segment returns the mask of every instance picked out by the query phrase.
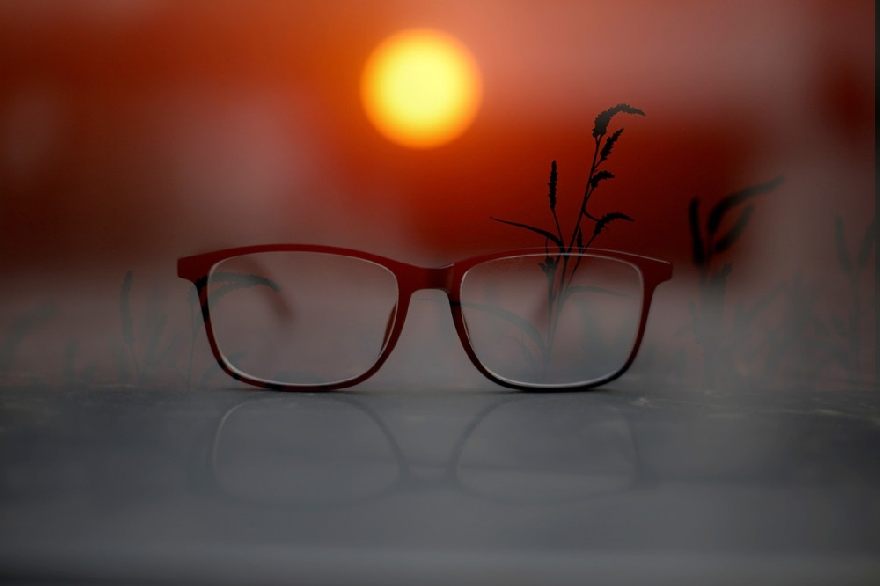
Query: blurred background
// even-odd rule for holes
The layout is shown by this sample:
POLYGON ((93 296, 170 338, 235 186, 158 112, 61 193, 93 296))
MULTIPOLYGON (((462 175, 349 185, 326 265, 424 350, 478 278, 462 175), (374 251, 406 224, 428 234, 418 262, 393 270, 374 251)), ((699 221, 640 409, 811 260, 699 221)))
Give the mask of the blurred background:
MULTIPOLYGON (((481 252, 543 244, 538 237, 491 220, 492 215, 550 227, 545 187, 551 160, 558 160, 560 216, 571 223, 589 170, 595 114, 622 101, 644 110, 646 117, 616 116, 610 128, 626 128, 608 165, 617 178, 602 185, 591 202, 595 213, 622 211, 636 220, 611 225, 594 244, 674 261, 676 277, 657 293, 644 347, 630 380, 711 388, 865 388, 875 383, 874 130, 874 2, 821 0, 720 2, 587 1, 283 1, 35 0, 0 2, 0 269, 0 385, 231 386, 207 351, 200 321, 191 315, 192 285, 176 278, 176 258, 226 247, 275 242, 319 243, 356 248, 411 262, 441 265, 481 252), (411 148, 391 141, 371 123, 362 100, 360 84, 370 53, 390 34, 423 26, 453 37, 470 52, 480 72, 482 95, 474 118, 458 137, 432 148, 411 148), (709 210, 727 194, 782 176, 781 185, 750 200, 753 210, 737 241, 707 265, 694 263, 688 209, 699 197, 701 232, 709 210)), ((369 386, 402 388, 486 386, 458 346, 442 296, 420 292, 397 351, 369 386)))

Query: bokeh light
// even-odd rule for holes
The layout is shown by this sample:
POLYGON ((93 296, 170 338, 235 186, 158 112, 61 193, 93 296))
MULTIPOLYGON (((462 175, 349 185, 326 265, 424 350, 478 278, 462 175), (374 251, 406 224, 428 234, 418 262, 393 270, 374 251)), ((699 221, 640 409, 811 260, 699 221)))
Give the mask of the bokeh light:
POLYGON ((394 142, 405 146, 421 148, 432 147, 447 143, 462 134, 472 122, 479 106, 482 90, 478 67, 470 53, 458 40, 437 31, 415 29, 404 31, 392 36, 379 45, 368 59, 362 79, 362 98, 369 118, 382 134, 394 142))

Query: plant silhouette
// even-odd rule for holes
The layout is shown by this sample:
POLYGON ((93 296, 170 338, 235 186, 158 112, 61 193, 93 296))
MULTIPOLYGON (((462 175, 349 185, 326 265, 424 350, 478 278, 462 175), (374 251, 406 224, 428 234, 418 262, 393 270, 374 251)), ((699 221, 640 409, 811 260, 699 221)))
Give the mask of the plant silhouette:
MULTIPOLYGON (((776 190, 783 182, 783 177, 777 177, 766 182, 750 186, 724 196, 709 211, 704 223, 701 213, 701 201, 697 196, 691 199, 688 209, 688 217, 692 249, 692 261, 699 274, 699 306, 691 306, 693 330, 697 342, 703 350, 704 365, 704 379, 707 384, 717 383, 721 357, 729 351, 722 347, 720 331, 722 325, 727 283, 733 267, 732 263, 726 262, 718 268, 717 262, 720 257, 731 249, 742 237, 753 216, 755 208, 754 200, 760 196, 776 190), (732 223, 726 221, 734 212, 738 213, 732 223), (727 231, 721 231, 725 224, 729 224, 727 231)), ((753 319, 776 293, 762 300, 754 307, 740 312, 741 319, 753 319)))
POLYGON ((493 217, 495 221, 529 231, 542 237, 544 241, 545 257, 538 265, 547 279, 548 320, 547 339, 545 349, 545 359, 551 348, 560 313, 565 300, 571 291, 570 286, 582 260, 582 255, 610 224, 617 221, 635 221, 631 216, 619 211, 613 211, 596 217, 588 208, 592 197, 600 185, 615 178, 614 174, 604 167, 623 133, 623 127, 609 133, 609 124, 617 114, 645 116, 643 111, 628 104, 620 103, 599 113, 595 118, 592 134, 594 149, 585 187, 569 237, 565 237, 558 213, 558 170, 557 161, 552 161, 549 176, 547 201, 553 224, 551 230, 525 223, 493 217), (592 228, 586 230, 589 235, 585 236, 585 222, 592 223, 592 228))
MULTIPOLYGON (((163 362, 175 364, 184 344, 183 340, 168 327, 168 315, 155 295, 144 310, 140 328, 135 327, 136 318, 132 299, 134 280, 134 271, 130 270, 125 273, 120 289, 119 300, 121 331, 127 357, 120 354, 116 356, 117 366, 121 377, 126 378, 130 370, 130 378, 137 384, 144 384, 151 369, 163 362), (170 336, 170 340, 163 349, 163 339, 170 336), (131 369, 127 367, 127 363, 131 363, 131 369), (138 352, 139 345, 143 350, 138 352)), ((211 275, 215 285, 206 298, 206 303, 202 304, 196 292, 191 294, 189 303, 190 317, 189 348, 186 374, 187 388, 191 388, 195 342, 200 324, 195 318, 195 313, 205 313, 210 305, 216 304, 219 300, 236 290, 255 287, 266 287, 278 293, 281 287, 274 281, 260 275, 218 271, 211 275)), ((200 378, 203 387, 216 370, 213 365, 200 378)))

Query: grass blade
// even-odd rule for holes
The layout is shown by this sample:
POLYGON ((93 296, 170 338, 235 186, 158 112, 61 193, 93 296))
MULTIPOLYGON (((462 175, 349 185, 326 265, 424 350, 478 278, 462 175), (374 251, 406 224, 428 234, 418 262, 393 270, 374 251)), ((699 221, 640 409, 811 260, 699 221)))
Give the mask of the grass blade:
POLYGON ((607 132, 607 128, 612 118, 619 113, 625 113, 635 115, 645 116, 644 111, 624 103, 620 103, 604 111, 597 115, 594 122, 593 137, 597 138, 602 136, 607 132))
POLYGON ((600 156, 600 162, 603 162, 607 160, 611 153, 615 144, 622 134, 624 129, 622 128, 616 131, 608 138, 602 148, 600 156))
POLYGON ((601 170, 594 175, 590 180, 590 186, 594 189, 603 181, 612 179, 616 176, 609 171, 605 170, 601 170))
POLYGON ((522 223, 492 217, 493 220, 512 226, 522 228, 534 232, 555 243, 558 247, 562 247, 562 241, 558 236, 544 229, 522 223))
POLYGON ((551 212, 555 211, 557 202, 557 188, 558 182, 557 161, 553 160, 551 163, 551 168, 548 186, 548 191, 549 205, 551 212))
POLYGON ((626 214, 621 212, 610 212, 599 218, 594 227, 594 237, 599 235, 609 223, 621 220, 623 221, 634 222, 634 219, 626 214))
POLYGON ((723 252, 730 248, 741 236, 749 222, 754 211, 754 205, 749 205, 739 217, 733 227, 713 245, 713 252, 718 253, 723 252))
POLYGON ((754 185, 730 194, 720 200, 712 209, 709 215, 707 224, 708 234, 713 237, 717 232, 726 214, 735 207, 754 197, 767 193, 774 190, 781 185, 784 178, 780 176, 764 183, 754 185))
POLYGON ((541 350, 542 354, 546 355, 547 348, 542 336, 537 328, 524 318, 512 312, 500 307, 486 303, 480 303, 462 302, 461 307, 465 309, 471 309, 483 312, 489 315, 508 323, 517 328, 522 332, 541 350))

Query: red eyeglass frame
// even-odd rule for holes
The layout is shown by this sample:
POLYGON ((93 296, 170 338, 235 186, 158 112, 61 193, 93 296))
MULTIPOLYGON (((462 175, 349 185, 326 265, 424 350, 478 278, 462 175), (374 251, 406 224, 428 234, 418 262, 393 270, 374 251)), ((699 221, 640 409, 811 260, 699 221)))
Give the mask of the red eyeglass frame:
POLYGON ((423 267, 352 249, 310 244, 269 244, 226 249, 180 258, 177 262, 177 276, 193 283, 197 291, 210 348, 220 367, 232 378, 260 388, 296 392, 330 391, 354 386, 369 378, 379 370, 393 350, 402 331, 412 294, 422 289, 439 289, 447 293, 455 329, 464 350, 472 363, 486 378, 504 387, 527 391, 578 391, 591 389, 616 379, 626 372, 636 357, 643 337, 655 288, 672 277, 673 267, 670 262, 625 252, 600 249, 587 249, 582 254, 621 261, 635 268, 641 276, 643 293, 637 336, 626 361, 620 369, 604 377, 578 385, 548 385, 538 386, 521 384, 497 377, 480 362, 470 342, 461 308, 460 292, 464 276, 471 268, 482 263, 503 258, 548 253, 544 248, 528 248, 502 251, 473 257, 438 268, 423 267), (340 381, 318 385, 285 384, 253 378, 231 366, 220 350, 214 335, 208 300, 208 275, 217 263, 235 257, 266 252, 311 252, 352 257, 375 263, 389 270, 395 277, 398 289, 398 298, 393 323, 375 364, 360 376, 340 381))

